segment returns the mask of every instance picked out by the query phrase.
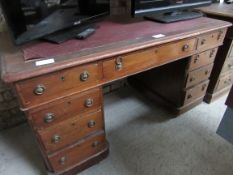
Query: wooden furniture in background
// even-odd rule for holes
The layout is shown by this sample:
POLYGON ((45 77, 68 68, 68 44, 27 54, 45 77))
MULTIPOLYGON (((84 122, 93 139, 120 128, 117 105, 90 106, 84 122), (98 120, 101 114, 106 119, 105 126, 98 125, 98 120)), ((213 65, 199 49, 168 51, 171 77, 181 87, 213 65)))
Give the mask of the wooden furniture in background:
MULTIPOLYGON (((90 48, 87 47, 74 53, 54 57, 56 63, 40 66, 35 65, 37 60, 25 61, 22 52, 22 48, 13 47, 6 34, 1 34, 2 41, 0 47, 3 54, 1 61, 2 79, 7 83, 11 84, 15 91, 20 102, 21 108, 27 115, 28 121, 35 135, 45 163, 48 172, 58 175, 72 175, 98 162, 106 157, 109 149, 105 134, 103 97, 102 86, 107 83, 120 79, 164 65, 177 61, 184 65, 176 70, 181 72, 180 77, 175 75, 171 75, 160 81, 156 81, 157 85, 164 84, 167 80, 167 85, 171 90, 176 89, 170 98, 179 93, 183 96, 179 103, 188 104, 192 104, 197 101, 201 103, 201 98, 205 92, 205 88, 208 83, 208 77, 211 71, 215 54, 218 46, 222 44, 227 29, 231 24, 226 22, 207 18, 200 18, 198 19, 169 24, 154 23, 150 21, 142 21, 120 24, 121 29, 127 26, 134 25, 133 30, 126 30, 122 31, 116 30, 112 26, 111 30, 106 30, 102 25, 92 37, 88 39, 89 42, 96 37, 102 38, 104 32, 113 30, 115 35, 124 38, 119 41, 115 36, 116 40, 108 44, 105 43, 108 38, 103 38, 102 43, 90 48), (145 25, 150 26, 153 32, 145 35, 144 33, 138 34, 137 31, 143 31, 145 25), (162 30, 164 37, 160 38, 153 37, 157 34, 161 34, 162 30), (135 36, 128 39, 124 39, 130 34, 135 34, 135 36), (174 76, 184 81, 182 85, 174 76), (169 83, 173 82, 174 86, 169 83)), ((118 23, 109 19, 109 24, 113 25, 118 23)))
MULTIPOLYGON (((210 82, 207 91, 207 93, 204 99, 205 102, 210 103, 217 98, 226 93, 229 92, 230 89, 233 82, 233 27, 230 27, 226 35, 226 37, 224 41, 224 45, 220 47, 216 57, 215 64, 210 78, 210 82)), ((207 7, 198 8, 198 10, 200 10, 207 15, 207 16, 212 18, 224 20, 233 23, 233 4, 219 3, 217 5, 217 3, 207 7)))

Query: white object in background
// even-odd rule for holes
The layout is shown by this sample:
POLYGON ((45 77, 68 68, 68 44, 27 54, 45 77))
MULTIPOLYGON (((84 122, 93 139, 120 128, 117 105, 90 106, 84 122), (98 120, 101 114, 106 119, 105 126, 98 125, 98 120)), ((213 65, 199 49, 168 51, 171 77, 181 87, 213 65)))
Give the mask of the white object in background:
POLYGON ((35 62, 36 66, 40 66, 54 63, 55 62, 54 58, 51 58, 49 59, 38 61, 35 62))

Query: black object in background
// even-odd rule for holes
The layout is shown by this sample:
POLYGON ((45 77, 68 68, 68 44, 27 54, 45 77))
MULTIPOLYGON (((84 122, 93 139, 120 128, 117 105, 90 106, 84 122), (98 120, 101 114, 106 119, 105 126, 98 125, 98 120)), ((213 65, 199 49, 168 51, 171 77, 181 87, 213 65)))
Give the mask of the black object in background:
POLYGON ((79 26, 95 19, 101 17, 110 13, 110 4, 109 0, 1 0, 0 2, 7 22, 16 44, 21 44, 44 36, 55 32, 61 30, 70 28, 75 26, 79 26))
POLYGON ((194 18, 200 17, 203 15, 202 14, 198 12, 194 12, 189 9, 191 9, 203 6, 210 5, 212 1, 213 0, 131 0, 132 4, 132 6, 131 13, 133 17, 142 16, 146 17, 146 19, 168 23, 169 22, 173 22, 181 20, 193 19, 194 18))

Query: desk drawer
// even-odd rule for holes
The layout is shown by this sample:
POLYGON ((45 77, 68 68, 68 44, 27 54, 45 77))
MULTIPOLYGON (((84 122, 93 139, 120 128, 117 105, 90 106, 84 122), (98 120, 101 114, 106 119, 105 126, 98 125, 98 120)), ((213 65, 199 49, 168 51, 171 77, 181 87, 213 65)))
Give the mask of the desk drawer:
POLYGON ((194 52, 195 48, 196 40, 194 37, 193 39, 183 40, 179 42, 167 44, 159 47, 155 47, 148 49, 139 51, 124 55, 105 61, 104 61, 103 65, 104 79, 107 81, 109 81, 133 74, 141 71, 147 69, 154 67, 157 65, 165 64, 165 63, 173 61, 179 58, 185 57, 190 55, 194 52))
POLYGON ((224 64, 222 69, 222 73, 233 70, 233 59, 227 59, 224 64))
POLYGON ((217 88, 216 89, 217 91, 222 89, 233 84, 233 73, 227 75, 225 76, 220 78, 218 82, 217 88))
POLYGON ((210 81, 206 81, 206 82, 200 84, 194 87, 189 89, 185 92, 185 96, 184 105, 186 105, 199 98, 204 96, 206 92, 209 82, 210 81))
POLYGON ((55 125, 56 124, 82 112, 98 108, 102 106, 102 90, 99 88, 92 90, 84 92, 85 93, 73 95, 49 104, 48 105, 44 105, 41 107, 33 109, 29 111, 29 116, 28 118, 31 124, 34 129, 44 129, 55 125))
POLYGON ((66 95, 80 91, 95 85, 99 83, 102 78, 102 68, 100 64, 95 63, 87 65, 80 66, 65 70, 37 77, 27 80, 16 83, 16 89, 21 101, 23 107, 25 108, 38 105, 48 101, 56 99, 66 95))
POLYGON ((192 56, 189 64, 189 71, 192 71, 193 70, 209 64, 213 63, 217 52, 218 48, 213 49, 209 50, 208 50, 204 52, 192 56))
POLYGON ((187 78, 186 87, 187 88, 197 84, 202 81, 207 80, 210 76, 213 66, 213 64, 211 64, 209 65, 204 67, 193 71, 191 73, 190 71, 187 78))
POLYGON ((50 153, 69 145, 70 145, 76 142, 80 139, 84 137, 89 135, 94 132, 104 130, 104 126, 103 113, 100 109, 96 112, 89 113, 78 115, 75 117, 65 121, 55 126, 48 129, 42 130, 37 132, 37 134, 41 141, 46 151, 50 153))
POLYGON ((226 29, 223 29, 216 32, 214 32, 207 34, 203 35, 198 38, 197 49, 197 50, 201 51, 205 50, 210 49, 219 45, 222 44, 223 41, 225 37, 226 31, 226 29))
POLYGON ((63 171, 68 168, 80 163, 83 161, 87 160, 90 157, 100 152, 105 150, 107 148, 107 144, 106 142, 104 133, 102 133, 98 135, 87 139, 88 140, 83 140, 79 143, 65 150, 55 154, 48 157, 49 162, 55 172, 59 172, 63 171))
POLYGON ((231 58, 233 57, 233 41, 231 41, 231 44, 229 50, 228 57, 231 58))

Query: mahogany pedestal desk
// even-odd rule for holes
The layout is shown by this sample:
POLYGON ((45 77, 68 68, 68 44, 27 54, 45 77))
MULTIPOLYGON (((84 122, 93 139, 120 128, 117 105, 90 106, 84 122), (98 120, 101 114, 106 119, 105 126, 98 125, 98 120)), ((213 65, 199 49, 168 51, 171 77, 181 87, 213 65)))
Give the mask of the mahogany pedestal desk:
MULTIPOLYGON (((210 103, 222 95, 229 91, 233 82, 233 27, 230 27, 226 35, 223 46, 220 47, 216 57, 215 65, 214 65, 212 73, 210 77, 210 81, 205 98, 204 99, 205 102, 210 103)), ((209 17, 217 19, 219 19, 233 23, 233 4, 217 3, 207 7, 198 8, 209 17)))
MULTIPOLYGON (((54 63, 39 66, 35 66, 38 60, 24 61, 25 53, 21 51, 27 46, 19 47, 14 47, 5 34, 1 34, 1 51, 2 55, 1 62, 2 79, 7 83, 11 84, 19 100, 22 110, 26 113, 28 121, 36 138, 48 172, 53 174, 72 175, 90 166, 95 164, 107 156, 109 148, 105 135, 102 86, 107 83, 174 62, 179 61, 184 62, 184 66, 176 69, 182 69, 183 75, 180 75, 184 81, 182 86, 176 87, 176 93, 181 96, 177 103, 182 106, 187 106, 192 105, 204 97, 217 48, 222 44, 227 29, 231 24, 227 22, 202 17, 198 19, 169 24, 163 24, 146 21, 141 21, 124 23, 108 20, 99 23, 100 27, 94 35, 81 43, 91 42, 92 46, 86 46, 80 49, 78 46, 75 52, 54 56, 54 63), (103 24, 111 24, 111 29, 107 30, 103 24), (103 37, 108 35, 112 31, 112 37, 103 37)), ((156 84, 165 83, 167 78, 169 84, 172 77, 166 77, 163 82, 156 82, 156 84)), ((180 78, 176 76, 172 79, 176 82, 176 78, 180 78)), ((171 91, 173 87, 167 84, 171 91)), ((43 53, 43 49, 38 51, 43 53)))

